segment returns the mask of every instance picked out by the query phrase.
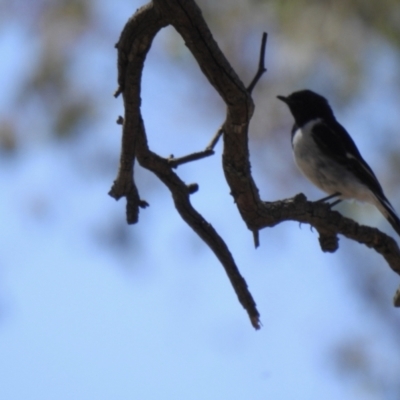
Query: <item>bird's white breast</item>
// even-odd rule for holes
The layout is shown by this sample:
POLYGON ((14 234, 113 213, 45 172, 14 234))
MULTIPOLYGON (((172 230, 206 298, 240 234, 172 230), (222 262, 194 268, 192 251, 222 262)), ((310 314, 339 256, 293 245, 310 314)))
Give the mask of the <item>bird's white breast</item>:
POLYGON ((294 132, 292 140, 293 151, 295 160, 296 163, 301 172, 317 186, 324 190, 320 181, 321 181, 318 170, 323 162, 320 151, 311 135, 312 128, 321 121, 318 118, 309 122, 305 125, 294 132))

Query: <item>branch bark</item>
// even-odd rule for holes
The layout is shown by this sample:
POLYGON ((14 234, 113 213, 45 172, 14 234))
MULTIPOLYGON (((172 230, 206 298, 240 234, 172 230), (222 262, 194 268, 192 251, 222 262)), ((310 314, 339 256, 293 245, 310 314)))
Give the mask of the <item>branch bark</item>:
MULTIPOLYGON (((170 190, 177 210, 185 222, 198 234, 214 253, 224 267, 241 304, 246 310, 254 327, 258 329, 260 325, 258 310, 245 281, 241 275, 226 244, 210 224, 191 206, 190 195, 197 189, 197 185, 186 185, 172 169, 183 163, 194 161, 213 154, 213 149, 219 137, 223 134, 223 170, 242 219, 253 233, 257 245, 258 231, 266 227, 272 227, 284 221, 290 220, 310 224, 318 231, 321 250, 328 252, 336 251, 339 243, 338 233, 374 249, 383 256, 395 273, 400 274, 400 250, 393 239, 376 229, 362 226, 330 209, 329 204, 309 202, 302 193, 293 198, 275 202, 264 202, 260 199, 258 189, 252 177, 248 146, 248 126, 254 110, 251 92, 264 70, 265 36, 261 47, 259 69, 249 88, 245 87, 219 48, 202 16, 201 11, 193 0, 154 0, 138 10, 128 21, 116 46, 118 50, 118 88, 115 95, 123 94, 125 117, 118 122, 123 123, 122 148, 118 175, 109 194, 116 199, 127 197, 127 222, 134 223, 138 222, 139 209, 147 206, 146 202, 141 200, 134 179, 133 171, 135 158, 145 168, 153 172, 170 190), (157 31, 168 25, 172 25, 182 37, 210 83, 220 95, 227 106, 226 120, 205 150, 180 158, 164 158, 151 151, 148 146, 146 133, 140 110, 141 77, 145 59, 157 31)), ((400 304, 398 297, 394 305, 400 304)))

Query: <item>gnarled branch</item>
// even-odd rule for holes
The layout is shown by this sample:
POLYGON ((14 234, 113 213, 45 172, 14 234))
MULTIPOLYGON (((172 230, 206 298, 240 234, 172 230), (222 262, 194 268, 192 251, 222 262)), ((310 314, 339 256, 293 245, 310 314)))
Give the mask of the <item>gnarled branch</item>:
MULTIPOLYGON (((137 223, 139 210, 147 205, 140 197, 133 178, 133 171, 135 158, 145 168, 151 171, 169 188, 177 210, 186 223, 199 235, 215 254, 223 266, 241 303, 246 310, 254 327, 258 329, 260 325, 258 311, 244 279, 241 275, 227 246, 215 230, 191 205, 190 196, 197 188, 196 184, 186 185, 173 170, 178 165, 212 155, 213 149, 219 138, 223 135, 223 170, 233 197, 243 220, 253 233, 256 245, 258 244, 258 230, 267 227, 272 227, 284 221, 292 220, 310 224, 318 231, 321 250, 331 252, 338 250, 338 233, 366 245, 381 254, 396 273, 400 274, 400 250, 393 239, 376 229, 362 226, 332 210, 327 204, 308 202, 304 195, 298 195, 291 199, 273 202, 264 202, 260 199, 258 189, 252 177, 248 146, 248 126, 254 110, 251 91, 265 70, 264 61, 266 34, 263 38, 260 54, 259 69, 249 88, 245 87, 218 47, 202 16, 201 11, 193 0, 154 0, 137 11, 127 23, 116 46, 118 50, 118 88, 115 95, 123 94, 125 116, 117 121, 123 125, 122 146, 119 173, 109 194, 116 199, 127 197, 127 223, 137 223), (205 150, 176 159, 172 157, 166 159, 152 152, 149 148, 140 109, 141 77, 145 59, 155 36, 166 25, 174 26, 197 61, 204 74, 223 99, 227 106, 226 120, 205 150)), ((395 298, 395 305, 400 305, 400 300, 395 298)))

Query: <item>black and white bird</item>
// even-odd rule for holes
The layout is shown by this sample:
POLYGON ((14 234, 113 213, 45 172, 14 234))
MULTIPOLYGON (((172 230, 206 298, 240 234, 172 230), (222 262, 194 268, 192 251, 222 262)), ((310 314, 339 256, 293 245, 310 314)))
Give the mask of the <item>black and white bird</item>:
POLYGON ((292 145, 295 161, 302 173, 313 183, 329 195, 326 199, 336 197, 340 199, 352 199, 373 204, 385 217, 400 236, 400 220, 394 209, 386 197, 381 186, 372 170, 362 157, 353 140, 343 126, 337 121, 327 100, 322 96, 310 90, 301 90, 293 93, 286 97, 282 96, 276 97, 287 104, 294 118, 295 122, 292 131, 292 145))

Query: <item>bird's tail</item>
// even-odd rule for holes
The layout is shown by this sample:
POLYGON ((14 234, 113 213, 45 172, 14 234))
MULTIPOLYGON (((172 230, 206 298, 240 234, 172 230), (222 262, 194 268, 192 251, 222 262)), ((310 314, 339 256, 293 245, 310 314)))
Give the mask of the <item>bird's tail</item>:
POLYGON ((393 207, 388 200, 384 197, 379 196, 375 196, 377 201, 376 201, 375 205, 388 221, 396 232, 400 235, 400 219, 393 207))

